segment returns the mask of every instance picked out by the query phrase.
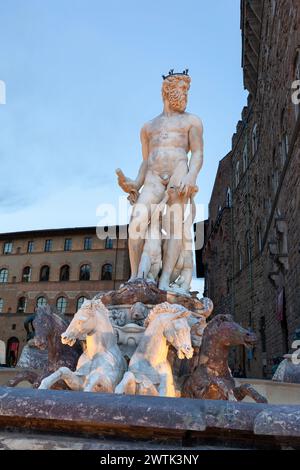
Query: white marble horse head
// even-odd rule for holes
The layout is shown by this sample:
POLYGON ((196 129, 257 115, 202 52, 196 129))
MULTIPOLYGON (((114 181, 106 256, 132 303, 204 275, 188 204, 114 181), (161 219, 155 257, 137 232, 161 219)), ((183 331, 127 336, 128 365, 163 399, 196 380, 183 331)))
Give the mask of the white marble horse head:
POLYGON ((170 304, 167 302, 158 305, 153 308, 145 321, 145 327, 147 328, 151 326, 154 330, 162 325, 163 329, 163 333, 168 343, 172 345, 177 351, 178 358, 181 359, 187 358, 188 359, 192 358, 194 352, 191 341, 191 330, 187 320, 190 315, 192 313, 180 305, 174 304, 170 304))
POLYGON ((92 335, 99 327, 99 321, 101 318, 101 329, 104 334, 113 332, 112 326, 109 319, 109 311, 102 302, 101 299, 93 299, 91 300, 85 300, 81 307, 74 316, 68 328, 61 336, 62 343, 72 346, 76 340, 85 340, 87 336, 92 335))

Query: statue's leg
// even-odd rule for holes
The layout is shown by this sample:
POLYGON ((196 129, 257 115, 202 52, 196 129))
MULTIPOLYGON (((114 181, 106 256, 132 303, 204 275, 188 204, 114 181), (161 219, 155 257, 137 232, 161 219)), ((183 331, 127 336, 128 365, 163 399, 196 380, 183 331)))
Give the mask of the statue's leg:
POLYGON ((177 166, 169 182, 167 191, 169 195, 166 214, 163 218, 163 224, 164 232, 167 233, 163 248, 163 260, 162 273, 160 277, 159 288, 165 290, 169 289, 172 274, 177 263, 183 247, 183 231, 184 211, 187 198, 179 194, 178 190, 181 184, 182 178, 187 174, 188 170, 186 162, 180 162, 177 166))
POLYGON ((178 283, 183 290, 189 291, 191 286, 193 271, 193 253, 191 225, 189 222, 184 224, 183 247, 183 264, 182 269, 180 275, 180 279, 178 283))
POLYGON ((173 376, 172 369, 169 363, 165 363, 160 373, 160 383, 158 389, 159 396, 176 397, 176 393, 175 389, 173 376))
POLYGON ((146 279, 148 278, 151 267, 151 260, 149 254, 144 251, 141 257, 141 260, 139 266, 138 273, 137 277, 140 278, 146 279))
POLYGON ((126 394, 135 395, 136 393, 136 382, 135 377, 133 373, 129 371, 125 372, 124 376, 121 382, 116 386, 115 391, 116 394, 126 394))
POLYGON ((180 275, 180 279, 178 283, 184 290, 189 291, 191 285, 193 270, 193 256, 191 251, 189 252, 185 252, 184 257, 184 267, 181 272, 180 275))
POLYGON ((147 176, 143 189, 133 209, 131 220, 129 226, 129 253, 131 268, 131 276, 130 280, 133 280, 137 278, 139 265, 143 250, 145 237, 148 227, 151 211, 151 206, 154 204, 158 204, 163 198, 165 191, 165 186, 160 182, 159 177, 151 174, 147 176))
POLYGON ((268 403, 267 399, 253 388, 250 384, 243 384, 239 386, 234 388, 233 392, 235 397, 238 401, 241 401, 247 396, 251 397, 255 402, 260 403, 268 403))
POLYGON ((24 371, 17 374, 17 375, 8 381, 6 385, 9 387, 13 387, 17 386, 20 382, 25 381, 27 381, 33 385, 38 378, 38 374, 36 372, 32 371, 24 371))
POLYGON ((94 370, 88 377, 85 384, 84 389, 85 392, 94 392, 109 393, 113 393, 114 391, 114 387, 110 378, 104 375, 102 371, 94 370))
POLYGON ((50 389, 54 384, 60 380, 62 380, 67 384, 70 389, 77 391, 82 390, 83 386, 84 377, 78 376, 76 374, 66 367, 61 367, 55 372, 49 376, 43 379, 38 389, 50 389))
POLYGON ((157 281, 158 275, 160 271, 161 267, 161 262, 156 262, 152 264, 150 272, 148 275, 148 278, 153 280, 156 281, 157 281))
POLYGON ((236 401, 230 388, 221 380, 212 376, 206 373, 200 374, 194 373, 188 377, 184 384, 182 388, 182 396, 187 397, 200 399, 215 400, 229 400, 236 401))
POLYGON ((176 265, 183 245, 183 225, 182 225, 184 210, 184 205, 178 201, 167 207, 167 214, 166 218, 168 222, 167 233, 168 240, 165 240, 162 267, 162 272, 159 284, 159 289, 168 290, 170 285, 171 276, 176 265))
POLYGON ((45 371, 40 375, 38 376, 33 384, 33 388, 39 388, 39 387, 41 383, 44 378, 49 377, 49 371, 45 371))

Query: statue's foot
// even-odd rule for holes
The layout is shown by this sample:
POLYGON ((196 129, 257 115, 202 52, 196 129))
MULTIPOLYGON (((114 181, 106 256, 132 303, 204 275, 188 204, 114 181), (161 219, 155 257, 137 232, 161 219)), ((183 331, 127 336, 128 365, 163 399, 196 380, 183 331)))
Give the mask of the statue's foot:
POLYGON ((191 296, 191 295, 190 291, 183 287, 178 285, 179 284, 174 283, 170 286, 169 290, 176 293, 184 295, 191 296))
POLYGON ((151 283, 157 285, 157 283, 153 278, 149 278, 149 276, 146 280, 147 283, 151 283))
POLYGON ((169 291, 170 289, 169 283, 163 282, 159 282, 159 286, 158 286, 160 290, 169 291))
POLYGON ((38 389, 41 390, 41 389, 44 390, 48 389, 47 382, 43 380, 42 381, 39 386, 38 389))

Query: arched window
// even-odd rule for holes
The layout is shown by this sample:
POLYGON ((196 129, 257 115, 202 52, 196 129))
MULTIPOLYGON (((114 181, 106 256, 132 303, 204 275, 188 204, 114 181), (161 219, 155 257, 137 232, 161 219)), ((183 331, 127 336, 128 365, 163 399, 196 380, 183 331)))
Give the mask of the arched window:
POLYGON ((31 267, 27 266, 25 267, 24 267, 22 275, 22 282, 30 282, 31 278, 31 267))
POLYGON ((243 152, 243 172, 245 172, 248 166, 248 159, 247 144, 245 144, 243 152))
POLYGON ((27 300, 25 297, 20 297, 18 301, 17 311, 19 312, 23 312, 23 314, 26 310, 27 300))
POLYGON ((226 206, 229 208, 233 207, 232 206, 232 198, 231 191, 230 187, 227 188, 226 201, 226 206))
POLYGON ((261 225, 259 224, 257 224, 256 229, 256 241, 257 253, 261 253, 262 249, 262 240, 261 229, 261 225))
POLYGON ((289 150, 289 146, 288 135, 283 131, 282 137, 281 139, 280 146, 281 162, 282 166, 284 165, 288 155, 289 150))
POLYGON ((0 340, 0 366, 2 366, 6 365, 6 346, 4 341, 2 340, 0 340))
POLYGON ((47 305, 47 303, 48 303, 46 298, 42 296, 40 296, 37 300, 36 305, 37 307, 41 307, 47 305))
POLYGON ((82 296, 78 298, 77 303, 77 311, 81 308, 85 300, 87 300, 87 298, 83 296, 82 296))
POLYGON ((8 254, 12 253, 13 246, 12 242, 5 242, 3 248, 3 254, 8 254))
POLYGON ((276 0, 271 0, 271 10, 272 18, 273 18, 275 13, 276 7, 276 0))
POLYGON ((256 153, 258 149, 258 139, 257 124, 255 123, 252 130, 252 155, 253 157, 256 153))
POLYGON ((15 367, 17 363, 19 347, 19 342, 18 338, 14 337, 12 337, 8 339, 7 343, 6 358, 6 362, 9 367, 15 367))
POLYGON ((60 272, 60 281, 69 281, 70 271, 70 269, 68 265, 65 265, 61 267, 60 272))
POLYGON ((4 303, 4 301, 1 297, 0 300, 0 313, 4 312, 3 311, 4 303))
POLYGON ((240 272, 243 268, 243 260, 241 247, 239 243, 238 242, 237 249, 237 257, 238 265, 238 269, 240 272))
POLYGON ((252 258, 251 247, 251 242, 249 232, 247 232, 246 237, 246 247, 247 259, 248 263, 250 263, 252 258))
POLYGON ((239 184, 240 178, 240 164, 239 160, 236 164, 235 171, 235 182, 236 188, 239 184))
POLYGON ((91 268, 90 270, 90 265, 86 264, 85 264, 80 267, 80 280, 81 280, 85 281, 90 280, 90 274, 91 268))
MULTIPOLYGON (((285 108, 283 108, 281 113, 280 122, 280 149, 281 165, 284 166, 286 160, 289 152, 289 143, 288 136, 286 130, 285 118, 286 112, 285 108)), ((273 168, 275 168, 276 164, 275 160, 276 154, 276 150, 274 150, 273 157, 273 168)))
POLYGON ((45 265, 44 267, 43 265, 40 271, 40 280, 41 282, 45 282, 49 281, 50 270, 49 266, 45 265))
POLYGON ((112 265, 108 263, 107 263, 103 265, 102 270, 101 276, 101 280, 112 280, 112 265))
POLYGON ((4 268, 0 270, 0 283, 4 283, 8 282, 8 269, 4 268))
POLYGON ((91 250, 92 248, 92 238, 90 237, 85 237, 84 242, 84 250, 91 250))
POLYGON ((105 248, 108 249, 112 249, 113 247, 113 240, 111 238, 107 237, 105 243, 105 248))
POLYGON ((296 90, 293 94, 293 102, 295 106, 295 115, 296 119, 298 118, 300 111, 300 101, 299 103, 300 93, 299 85, 300 77, 300 51, 298 51, 295 59, 294 66, 294 70, 295 84, 293 84, 293 90, 296 90))
POLYGON ((56 305, 58 312, 64 314, 66 312, 67 304, 67 300, 66 298, 62 296, 57 299, 56 305))

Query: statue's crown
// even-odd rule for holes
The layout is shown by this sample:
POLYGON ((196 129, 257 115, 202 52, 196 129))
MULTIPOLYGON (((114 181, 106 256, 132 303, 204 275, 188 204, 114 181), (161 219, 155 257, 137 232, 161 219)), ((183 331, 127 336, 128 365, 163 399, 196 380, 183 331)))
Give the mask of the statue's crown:
POLYGON ((189 69, 186 69, 182 72, 174 72, 174 69, 171 69, 168 74, 169 75, 162 75, 163 80, 164 80, 171 76, 178 75, 182 75, 189 76, 188 73, 189 69))

